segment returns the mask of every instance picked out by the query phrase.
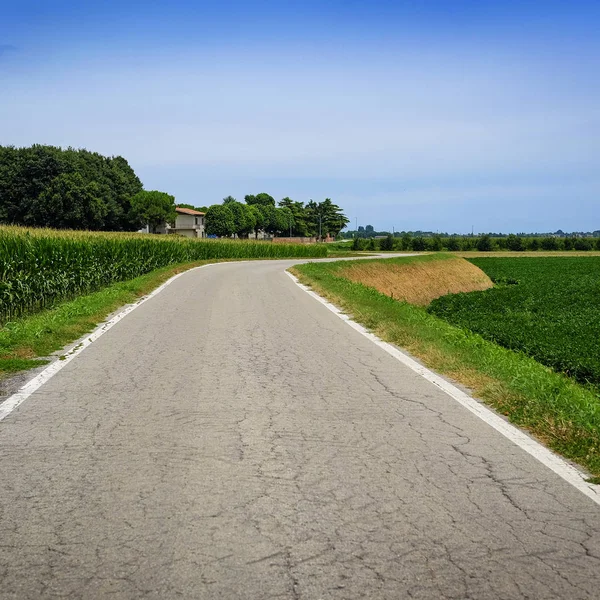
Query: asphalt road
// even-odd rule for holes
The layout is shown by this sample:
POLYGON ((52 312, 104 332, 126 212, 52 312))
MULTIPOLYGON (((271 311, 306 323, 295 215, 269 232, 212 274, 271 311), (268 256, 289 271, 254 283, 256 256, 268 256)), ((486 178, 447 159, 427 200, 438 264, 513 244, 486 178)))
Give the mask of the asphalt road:
POLYGON ((250 598, 335 599, 422 598, 600 598, 600 508, 522 450, 348 326, 296 286, 284 273, 289 261, 218 265, 187 273, 155 297, 139 307, 79 355, 0 424, 0 598, 250 598))

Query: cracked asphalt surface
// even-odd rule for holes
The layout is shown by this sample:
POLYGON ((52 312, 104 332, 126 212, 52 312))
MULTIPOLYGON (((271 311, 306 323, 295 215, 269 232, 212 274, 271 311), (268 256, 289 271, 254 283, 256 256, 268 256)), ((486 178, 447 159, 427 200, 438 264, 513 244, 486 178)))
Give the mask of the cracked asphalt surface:
POLYGON ((284 272, 293 262, 267 261, 213 266, 186 273, 107 332, 0 423, 0 598, 290 598, 294 599, 467 598, 600 598, 600 509, 594 503, 426 381, 367 340, 294 285, 284 272))

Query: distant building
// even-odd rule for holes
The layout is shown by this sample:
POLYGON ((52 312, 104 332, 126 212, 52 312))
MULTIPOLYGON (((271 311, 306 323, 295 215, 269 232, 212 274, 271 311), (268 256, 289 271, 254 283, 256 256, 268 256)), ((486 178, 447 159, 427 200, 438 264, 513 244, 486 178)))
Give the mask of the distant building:
MULTIPOLYGON (((177 216, 174 226, 166 223, 155 228, 155 233, 160 234, 176 234, 190 238, 202 238, 206 237, 205 228, 205 213, 191 209, 182 207, 176 207, 177 216)), ((147 224, 145 227, 140 230, 141 233, 151 233, 147 224)))
POLYGON ((197 238, 205 237, 205 213, 197 211, 192 209, 180 207, 176 207, 177 216, 174 228, 168 225, 166 229, 167 233, 175 233, 184 237, 197 238))

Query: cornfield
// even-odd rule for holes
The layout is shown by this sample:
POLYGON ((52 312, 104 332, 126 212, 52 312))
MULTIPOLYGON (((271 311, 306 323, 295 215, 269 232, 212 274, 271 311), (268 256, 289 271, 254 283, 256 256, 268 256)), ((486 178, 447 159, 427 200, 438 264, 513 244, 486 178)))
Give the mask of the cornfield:
POLYGON ((2 226, 0 230, 0 322, 4 323, 10 319, 48 307, 57 302, 95 291, 116 282, 128 280, 165 266, 180 263, 211 259, 235 258, 239 259, 254 258, 321 257, 328 255, 325 245, 275 244, 266 242, 223 240, 194 240, 171 236, 151 236, 147 234, 79 232, 2 226))

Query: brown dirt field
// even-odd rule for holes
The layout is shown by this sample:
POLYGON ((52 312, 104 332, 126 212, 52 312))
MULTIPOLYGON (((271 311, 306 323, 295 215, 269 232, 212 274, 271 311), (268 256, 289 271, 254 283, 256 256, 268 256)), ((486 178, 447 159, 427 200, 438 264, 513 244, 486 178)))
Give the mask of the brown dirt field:
POLYGON ((483 290, 493 287, 493 283, 485 273, 469 262, 459 257, 442 260, 403 264, 384 262, 355 262, 341 271, 340 275, 352 281, 372 287, 385 295, 417 305, 426 306, 434 299, 447 294, 483 290))

